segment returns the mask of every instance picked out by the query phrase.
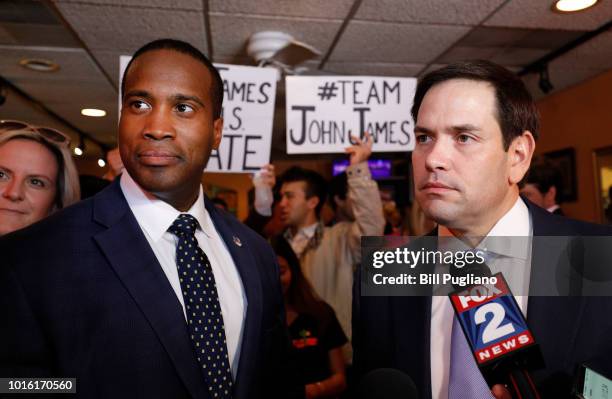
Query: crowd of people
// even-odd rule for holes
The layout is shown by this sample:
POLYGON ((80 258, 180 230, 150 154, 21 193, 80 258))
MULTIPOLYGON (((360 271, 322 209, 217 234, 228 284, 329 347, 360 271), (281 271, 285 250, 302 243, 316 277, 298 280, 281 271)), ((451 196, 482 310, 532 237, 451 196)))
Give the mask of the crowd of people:
MULTIPOLYGON (((451 66, 427 76, 417 89, 413 112, 417 145, 413 155, 416 200, 403 216, 381 193, 367 166, 374 142, 367 132, 346 149, 350 163, 345 172, 328 182, 316 172, 295 166, 276 177, 275 166, 266 164, 253 179, 255 194, 249 216, 242 224, 229 215, 225 202, 204 198, 201 177, 212 148, 217 148, 221 138, 222 83, 217 71, 203 54, 185 42, 164 39, 147 44, 135 53, 124 74, 118 150, 112 154, 113 171, 102 191, 81 202, 78 174, 71 156, 68 137, 59 131, 16 121, 0 121, 0 254, 0 309, 4 318, 0 331, 0 376, 77 376, 81 395, 112 396, 118 390, 131 397, 200 397, 205 390, 215 397, 282 397, 335 398, 345 395, 353 380, 352 363, 359 374, 378 367, 405 369, 418 379, 417 386, 436 397, 463 397, 450 393, 463 383, 454 379, 450 357, 452 319, 442 298, 417 307, 414 300, 367 298, 354 308, 360 290, 354 279, 361 260, 361 237, 389 234, 424 235, 486 235, 493 229, 515 232, 512 217, 534 236, 543 225, 566 223, 540 213, 534 203, 552 213, 560 213, 560 180, 553 167, 540 162, 529 169, 539 125, 530 98, 508 71, 484 61, 451 66), (511 126, 498 123, 494 91, 524 114, 511 126), (327 202, 334 211, 333 221, 323 221, 320 212, 327 202), (405 327, 406 338, 396 335, 405 327)), ((567 373, 566 360, 554 358, 550 373, 567 373)), ((504 386, 494 386, 493 395, 507 398, 504 386)), ((557 392, 547 376, 541 375, 547 390, 557 392)), ((530 304, 530 313, 539 312, 538 303, 530 304)), ((556 309, 556 300, 541 305, 556 309)), ((606 352, 610 347, 592 342, 606 352)), ((548 345, 544 355, 552 356, 548 345)))

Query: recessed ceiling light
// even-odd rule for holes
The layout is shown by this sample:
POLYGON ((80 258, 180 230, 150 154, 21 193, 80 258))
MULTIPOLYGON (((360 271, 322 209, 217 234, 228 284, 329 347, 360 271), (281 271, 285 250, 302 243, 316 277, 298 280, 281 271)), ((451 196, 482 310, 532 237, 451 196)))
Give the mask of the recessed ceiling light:
POLYGON ((580 11, 584 10, 591 7, 596 4, 599 0, 557 0, 552 7, 553 11, 564 13, 568 13, 580 11))
POLYGON ((86 108, 81 110, 81 114, 85 116, 94 117, 103 117, 106 115, 106 111, 100 109, 90 108, 86 108))
POLYGON ((99 158, 97 162, 100 168, 102 168, 106 166, 106 163, 104 159, 103 158, 99 158))
POLYGON ((82 156, 83 154, 83 150, 79 147, 78 146, 74 148, 74 154, 78 156, 82 156))
POLYGON ((18 63, 23 67, 32 70, 40 72, 53 72, 59 70, 59 65, 52 61, 44 59, 24 58, 18 63))

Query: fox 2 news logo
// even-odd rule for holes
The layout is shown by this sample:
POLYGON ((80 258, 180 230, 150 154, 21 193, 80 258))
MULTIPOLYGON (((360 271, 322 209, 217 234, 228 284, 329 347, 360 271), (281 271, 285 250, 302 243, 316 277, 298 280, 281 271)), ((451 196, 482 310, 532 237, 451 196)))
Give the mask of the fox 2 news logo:
POLYGON ((534 340, 528 329, 526 321, 523 316, 501 273, 498 273, 496 285, 478 285, 449 294, 457 316, 470 345, 478 364, 482 365, 505 355, 533 344, 534 340))

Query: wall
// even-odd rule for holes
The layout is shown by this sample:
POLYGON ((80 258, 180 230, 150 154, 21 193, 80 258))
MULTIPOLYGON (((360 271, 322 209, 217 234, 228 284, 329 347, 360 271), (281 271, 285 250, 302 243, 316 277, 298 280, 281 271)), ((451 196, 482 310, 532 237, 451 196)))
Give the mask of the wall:
POLYGON ((596 149, 612 145, 612 71, 609 71, 579 85, 564 90, 544 98, 538 102, 538 108, 541 114, 542 123, 541 136, 536 147, 536 155, 573 146, 576 150, 576 158, 578 189, 578 201, 563 204, 563 208, 567 215, 574 218, 595 222, 599 221, 596 198, 595 174, 593 163, 593 153, 596 149))

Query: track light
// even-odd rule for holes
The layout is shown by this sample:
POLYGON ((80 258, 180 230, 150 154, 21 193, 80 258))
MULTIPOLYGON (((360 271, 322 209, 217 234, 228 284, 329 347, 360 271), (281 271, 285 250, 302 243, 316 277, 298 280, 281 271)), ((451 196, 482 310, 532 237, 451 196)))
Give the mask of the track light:
POLYGON ((81 156, 83 155, 85 150, 85 146, 84 139, 82 135, 79 135, 79 142, 77 146, 75 146, 74 150, 74 154, 77 156, 81 156))
POLYGON ((106 165, 107 164, 106 161, 108 153, 106 149, 103 147, 101 147, 102 152, 102 156, 97 160, 98 165, 100 168, 104 168, 106 165))
POLYGON ((548 66, 547 64, 541 67, 539 74, 539 81, 538 85, 541 91, 545 94, 547 94, 554 89, 554 87, 551 82, 549 77, 548 66))

